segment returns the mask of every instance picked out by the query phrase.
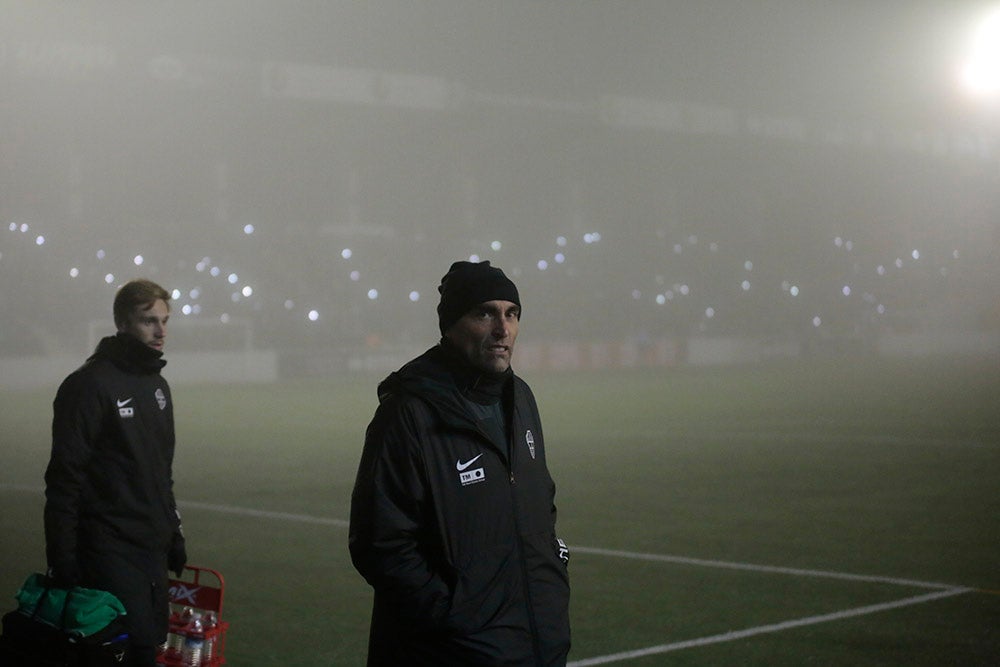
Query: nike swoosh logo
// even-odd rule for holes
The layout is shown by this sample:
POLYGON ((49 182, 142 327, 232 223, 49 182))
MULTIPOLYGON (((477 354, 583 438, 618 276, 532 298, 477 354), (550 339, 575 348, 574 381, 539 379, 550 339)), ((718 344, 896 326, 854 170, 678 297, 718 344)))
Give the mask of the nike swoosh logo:
POLYGON ((121 400, 117 400, 117 405, 118 407, 122 407, 127 405, 134 399, 132 398, 127 398, 129 399, 121 400))
POLYGON ((459 460, 456 464, 456 468, 459 472, 463 471, 471 465, 482 456, 482 453, 464 463, 459 460))

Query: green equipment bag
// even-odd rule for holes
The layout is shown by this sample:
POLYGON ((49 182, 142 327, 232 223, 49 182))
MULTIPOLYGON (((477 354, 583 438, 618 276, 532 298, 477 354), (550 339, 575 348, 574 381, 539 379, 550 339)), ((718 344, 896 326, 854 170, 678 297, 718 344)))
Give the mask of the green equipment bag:
POLYGON ((0 637, 0 664, 22 667, 100 667, 127 664, 128 638, 122 618, 125 614, 124 606, 115 596, 104 591, 76 587, 69 589, 53 587, 45 576, 37 573, 29 576, 16 596, 19 608, 2 616, 3 633, 0 637))

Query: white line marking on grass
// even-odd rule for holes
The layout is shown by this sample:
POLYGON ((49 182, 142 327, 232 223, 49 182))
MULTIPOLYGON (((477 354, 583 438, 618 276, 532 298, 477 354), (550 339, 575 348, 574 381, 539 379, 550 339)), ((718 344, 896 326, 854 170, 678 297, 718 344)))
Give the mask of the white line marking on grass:
POLYGON ((342 527, 349 527, 349 522, 345 520, 313 516, 309 515, 261 510, 191 501, 177 502, 182 509, 186 507, 259 518, 263 518, 342 527))
POLYGON ((948 588, 950 589, 894 601, 793 620, 710 636, 590 658, 569 662, 567 667, 585 667, 629 660, 686 649, 733 641, 764 634, 779 632, 800 627, 856 617, 928 602, 969 592, 970 588, 948 588))
POLYGON ((572 545, 570 547, 571 552, 649 561, 758 572, 865 582, 872 583, 881 583, 922 588, 943 589, 952 589, 956 587, 952 584, 948 584, 872 575, 862 575, 830 571, 804 569, 715 560, 649 553, 642 553, 572 545))

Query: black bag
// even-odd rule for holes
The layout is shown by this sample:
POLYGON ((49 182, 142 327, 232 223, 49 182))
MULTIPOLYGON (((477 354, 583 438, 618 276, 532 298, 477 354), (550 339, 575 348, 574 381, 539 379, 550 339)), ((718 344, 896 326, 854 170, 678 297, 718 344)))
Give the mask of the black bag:
MULTIPOLYGON (((3 616, 0 640, 0 667, 111 667, 125 665, 127 661, 128 645, 128 636, 120 615, 101 630, 85 637, 76 636, 59 627, 46 623, 37 616, 42 606, 40 601, 31 613, 24 609, 12 610, 3 616)), ((48 595, 48 587, 43 594, 48 595)))

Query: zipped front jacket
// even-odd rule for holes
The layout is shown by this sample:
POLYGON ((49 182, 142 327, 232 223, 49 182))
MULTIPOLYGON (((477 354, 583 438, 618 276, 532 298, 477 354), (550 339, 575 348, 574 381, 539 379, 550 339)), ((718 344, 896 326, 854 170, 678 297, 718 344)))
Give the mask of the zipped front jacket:
POLYGON ((62 382, 53 404, 52 449, 45 475, 46 491, 44 518, 48 564, 56 570, 78 570, 83 585, 112 592, 127 605, 130 636, 139 645, 156 645, 166 633, 166 605, 167 555, 172 547, 183 540, 173 492, 172 465, 175 439, 171 391, 160 370, 165 363, 158 353, 125 333, 103 338, 92 356, 62 382))
POLYGON ((564 666, 570 645, 567 555, 556 538, 555 488, 546 465, 544 439, 536 403, 528 385, 510 372, 500 394, 507 420, 505 442, 469 407, 468 398, 480 379, 440 344, 414 360, 379 384, 379 405, 369 428, 351 502, 350 552, 355 566, 375 590, 368 665, 564 666))

